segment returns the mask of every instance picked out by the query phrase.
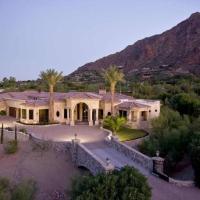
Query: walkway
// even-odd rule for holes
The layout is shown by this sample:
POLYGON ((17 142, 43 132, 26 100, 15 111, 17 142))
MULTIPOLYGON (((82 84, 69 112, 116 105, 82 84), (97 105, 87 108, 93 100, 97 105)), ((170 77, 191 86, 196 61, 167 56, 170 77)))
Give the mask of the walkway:
POLYGON ((106 163, 106 159, 108 158, 109 159, 111 164, 115 166, 116 169, 119 169, 127 165, 132 166, 139 170, 140 171, 145 175, 147 176, 150 173, 147 171, 139 165, 127 157, 123 154, 119 152, 113 148, 108 146, 105 142, 99 141, 101 142, 89 143, 85 143, 84 145, 93 153, 97 156, 104 162, 106 163))
POLYGON ((84 145, 91 151, 99 157, 102 161, 106 162, 106 158, 109 158, 111 163, 117 168, 120 168, 126 165, 132 166, 139 170, 141 173, 147 177, 149 184, 152 189, 152 200, 184 200, 188 199, 195 200, 199 200, 200 198, 200 191, 198 188, 192 187, 179 187, 175 185, 169 183, 156 177, 143 168, 139 165, 128 158, 121 153, 110 147, 103 142, 99 141, 100 142, 90 143, 85 143, 84 145))

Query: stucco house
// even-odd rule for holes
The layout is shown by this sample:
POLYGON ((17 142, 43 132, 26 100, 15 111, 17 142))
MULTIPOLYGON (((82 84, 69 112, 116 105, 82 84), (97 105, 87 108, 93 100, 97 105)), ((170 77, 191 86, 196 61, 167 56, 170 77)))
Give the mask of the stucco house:
MULTIPOLYGON (((58 93, 54 93, 54 118, 55 122, 72 125, 73 127, 75 124, 86 123, 90 126, 99 124, 99 122, 103 120, 103 118, 110 114, 111 110, 111 94, 102 89, 98 93, 88 92, 78 92, 58 93)), ((19 121, 26 124, 41 124, 48 123, 49 119, 49 92, 27 91, 24 92, 16 92, 0 93, 0 110, 5 110, 8 116, 15 117, 19 121)), ((160 112, 160 101, 156 100, 149 100, 135 99, 129 96, 117 93, 116 92, 114 100, 115 112, 121 116, 126 117, 128 122, 132 127, 137 128, 143 128, 149 125, 149 120, 158 116, 160 112)))

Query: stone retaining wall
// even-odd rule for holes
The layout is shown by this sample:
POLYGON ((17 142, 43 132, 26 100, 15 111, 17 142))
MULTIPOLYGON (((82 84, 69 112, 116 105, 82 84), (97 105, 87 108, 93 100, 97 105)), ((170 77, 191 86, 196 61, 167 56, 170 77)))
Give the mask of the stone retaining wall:
MULTIPOLYGON (((15 132, 13 131, 9 131, 5 129, 4 128, 4 133, 3 137, 4 135, 4 140, 14 140, 15 138, 15 132)), ((29 139, 29 135, 21 132, 17 132, 17 140, 20 141, 28 141, 29 139)))
POLYGON ((60 152, 68 152, 70 150, 71 146, 71 142, 67 141, 63 142, 59 142, 58 140, 58 142, 49 140, 45 140, 38 137, 36 137, 34 133, 29 133, 30 135, 30 139, 34 142, 39 143, 37 144, 41 143, 48 142, 49 144, 55 151, 60 152))
POLYGON ((129 158, 135 162, 139 164, 146 169, 149 169, 147 170, 152 171, 153 169, 153 163, 152 158, 149 157, 136 150, 125 144, 120 142, 120 141, 113 137, 112 136, 110 140, 105 140, 105 141, 108 145, 112 147, 118 151, 122 153, 129 158))
POLYGON ((83 144, 78 144, 77 147, 77 153, 76 162, 77 166, 83 166, 90 170, 90 172, 94 175, 95 175, 99 173, 106 173, 114 170, 114 166, 113 165, 109 163, 110 164, 105 163, 101 160, 84 146, 83 144))
POLYGON ((114 170, 114 166, 111 164, 110 163, 108 164, 99 159, 99 158, 90 151, 82 144, 81 145, 78 139, 71 140, 73 141, 72 142, 68 141, 64 142, 46 141, 38 137, 36 137, 34 133, 30 133, 30 138, 33 142, 40 143, 49 142, 52 148, 58 152, 69 152, 71 153, 72 161, 78 166, 82 166, 88 169, 94 175, 98 174, 103 172, 106 173, 110 171, 114 170))

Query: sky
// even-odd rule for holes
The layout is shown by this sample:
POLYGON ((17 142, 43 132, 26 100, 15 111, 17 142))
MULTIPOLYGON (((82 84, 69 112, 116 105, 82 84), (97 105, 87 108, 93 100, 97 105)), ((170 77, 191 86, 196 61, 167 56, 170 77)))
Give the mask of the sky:
POLYGON ((193 13, 200 11, 200 0, 101 0, 0 0, 0 80, 4 77, 14 76, 19 80, 37 79, 40 71, 52 68, 62 72, 66 75, 72 72, 79 67, 87 63, 121 50, 140 39, 161 33, 187 18, 193 13))

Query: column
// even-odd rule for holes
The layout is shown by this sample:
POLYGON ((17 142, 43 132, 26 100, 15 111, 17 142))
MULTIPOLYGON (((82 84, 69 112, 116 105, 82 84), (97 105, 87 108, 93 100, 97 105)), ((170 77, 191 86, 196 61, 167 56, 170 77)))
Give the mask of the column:
POLYGON ((84 120, 82 118, 83 114, 83 110, 82 103, 80 103, 80 105, 79 110, 80 108, 79 113, 79 117, 80 121, 84 120))
POLYGON ((89 126, 93 126, 92 115, 92 109, 89 109, 89 126))
POLYGON ((95 125, 99 125, 99 109, 96 109, 96 116, 95 125))
POLYGON ((70 111, 70 126, 74 126, 75 125, 74 120, 74 109, 70 109, 71 113, 70 111))
POLYGON ((127 110, 127 118, 130 123, 131 121, 131 115, 132 113, 130 109, 128 112, 127 110))

